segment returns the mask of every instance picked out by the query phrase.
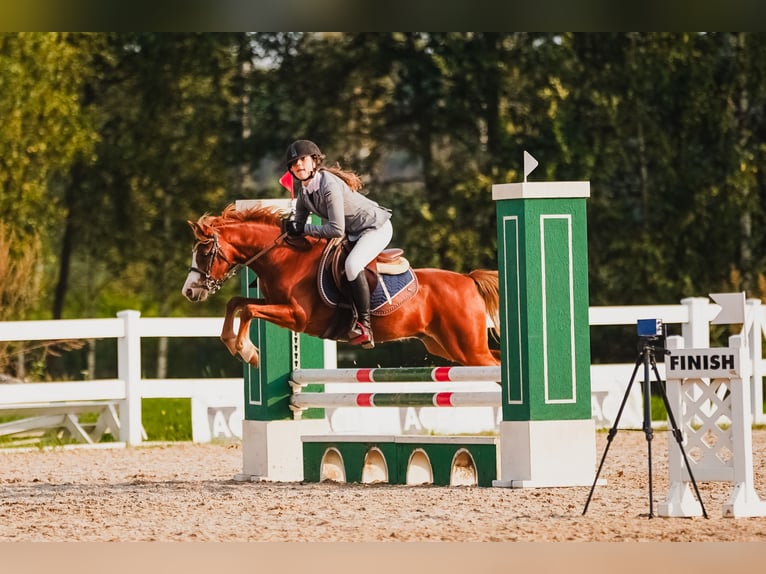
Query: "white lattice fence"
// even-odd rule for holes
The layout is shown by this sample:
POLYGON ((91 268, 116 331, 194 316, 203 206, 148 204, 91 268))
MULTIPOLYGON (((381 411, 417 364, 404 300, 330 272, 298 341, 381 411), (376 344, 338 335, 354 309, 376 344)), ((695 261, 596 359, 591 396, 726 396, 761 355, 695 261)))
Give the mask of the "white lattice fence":
MULTIPOLYGON (((755 492, 753 474, 750 390, 750 363, 742 336, 730 337, 728 348, 701 349, 682 349, 683 341, 679 336, 667 339, 671 354, 666 360, 668 402, 683 437, 682 441, 692 475, 696 481, 725 481, 733 484, 730 496, 723 506, 722 514, 727 517, 766 516, 766 505, 755 492)), ((700 503, 692 496, 691 479, 680 449, 671 434, 669 448, 669 473, 670 485, 666 501, 660 505, 659 514, 663 516, 698 516, 702 514, 700 503)))

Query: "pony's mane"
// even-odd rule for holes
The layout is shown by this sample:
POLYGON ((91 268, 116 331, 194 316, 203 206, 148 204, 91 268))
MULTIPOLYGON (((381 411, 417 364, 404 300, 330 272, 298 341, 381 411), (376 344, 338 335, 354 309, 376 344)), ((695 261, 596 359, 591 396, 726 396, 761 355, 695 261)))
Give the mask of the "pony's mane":
POLYGON ((215 227, 231 223, 242 222, 247 222, 264 223, 279 226, 284 216, 284 212, 282 209, 272 206, 253 207, 239 211, 233 203, 225 207, 220 216, 213 216, 207 213, 200 217, 199 224, 206 224, 215 227))

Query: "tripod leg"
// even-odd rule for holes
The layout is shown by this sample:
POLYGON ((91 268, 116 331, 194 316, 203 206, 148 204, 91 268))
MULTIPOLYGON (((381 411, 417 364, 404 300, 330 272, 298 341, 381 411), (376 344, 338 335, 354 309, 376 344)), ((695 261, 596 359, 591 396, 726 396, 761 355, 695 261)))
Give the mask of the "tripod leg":
POLYGON ((660 389, 662 398, 666 409, 669 421, 671 425, 671 431, 678 445, 698 501, 700 505, 703 516, 708 518, 702 499, 687 456, 683 444, 683 438, 682 433, 677 424, 670 405, 667 395, 665 385, 660 376, 655 362, 653 359, 652 366, 656 380, 660 389))
POLYGON ((582 515, 586 514, 590 502, 609 449, 612 441, 618 430, 618 425, 627 401, 639 367, 643 361, 640 355, 636 361, 634 369, 628 384, 613 425, 610 429, 607 438, 607 443, 601 459, 592 485, 583 510, 582 515))

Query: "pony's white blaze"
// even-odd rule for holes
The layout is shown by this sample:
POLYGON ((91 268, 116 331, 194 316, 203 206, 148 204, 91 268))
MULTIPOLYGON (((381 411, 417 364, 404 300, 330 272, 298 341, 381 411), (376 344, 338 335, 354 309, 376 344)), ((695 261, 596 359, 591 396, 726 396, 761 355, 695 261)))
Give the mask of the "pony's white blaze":
POLYGON ((209 294, 209 291, 200 285, 200 282, 203 278, 199 272, 195 270, 197 266, 196 257, 196 252, 193 252, 191 268, 188 274, 185 282, 182 288, 182 294, 190 301, 195 302, 204 301, 209 294))

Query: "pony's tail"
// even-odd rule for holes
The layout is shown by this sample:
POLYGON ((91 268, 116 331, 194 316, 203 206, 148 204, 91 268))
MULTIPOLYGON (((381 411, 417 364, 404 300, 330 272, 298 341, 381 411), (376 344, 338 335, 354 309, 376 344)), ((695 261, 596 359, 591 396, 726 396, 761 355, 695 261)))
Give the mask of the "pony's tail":
POLYGON ((498 271, 478 269, 467 274, 475 283, 480 294, 485 303, 487 315, 493 323, 492 330, 494 334, 499 340, 500 336, 500 311, 498 271))

